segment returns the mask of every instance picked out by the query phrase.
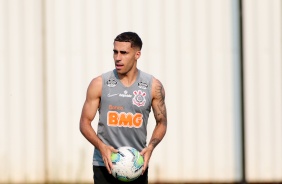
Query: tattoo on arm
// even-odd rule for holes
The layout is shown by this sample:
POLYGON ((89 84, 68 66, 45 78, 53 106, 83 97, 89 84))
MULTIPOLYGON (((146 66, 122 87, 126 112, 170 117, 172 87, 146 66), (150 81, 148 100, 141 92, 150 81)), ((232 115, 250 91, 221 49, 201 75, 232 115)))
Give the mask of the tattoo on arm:
POLYGON ((156 95, 156 99, 158 99, 158 102, 155 116, 157 121, 162 122, 166 124, 167 120, 166 121, 167 115, 166 111, 165 98, 165 92, 163 87, 161 83, 161 82, 158 81, 158 83, 155 89, 156 95))
POLYGON ((160 140, 156 138, 152 139, 150 143, 153 147, 154 148, 159 144, 160 140))
POLYGON ((153 148, 153 149, 160 143, 166 132, 167 122, 167 115, 165 101, 165 91, 160 81, 158 80, 156 80, 156 82, 154 86, 154 93, 153 110, 156 122, 157 123, 155 128, 151 139, 149 143, 153 148))

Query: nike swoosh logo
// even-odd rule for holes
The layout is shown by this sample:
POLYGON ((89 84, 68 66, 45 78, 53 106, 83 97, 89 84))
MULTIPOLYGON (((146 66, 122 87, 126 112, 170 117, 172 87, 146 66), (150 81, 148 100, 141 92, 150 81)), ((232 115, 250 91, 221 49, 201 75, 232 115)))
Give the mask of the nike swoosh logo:
POLYGON ((106 96, 111 97, 118 95, 119 94, 110 94, 110 93, 106 96))

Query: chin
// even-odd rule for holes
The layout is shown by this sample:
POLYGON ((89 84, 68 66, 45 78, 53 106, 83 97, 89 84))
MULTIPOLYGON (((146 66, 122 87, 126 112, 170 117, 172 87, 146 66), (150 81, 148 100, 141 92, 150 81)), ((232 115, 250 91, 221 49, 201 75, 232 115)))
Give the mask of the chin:
POLYGON ((117 73, 119 74, 123 74, 125 73, 121 71, 123 70, 120 70, 116 69, 117 73))

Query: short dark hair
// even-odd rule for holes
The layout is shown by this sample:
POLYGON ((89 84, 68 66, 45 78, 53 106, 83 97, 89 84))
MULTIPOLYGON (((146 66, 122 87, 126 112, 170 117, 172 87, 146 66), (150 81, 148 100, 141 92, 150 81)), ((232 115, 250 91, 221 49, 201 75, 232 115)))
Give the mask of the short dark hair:
POLYGON ((132 32, 124 32, 120 34, 114 39, 114 41, 123 42, 130 42, 131 44, 132 49, 134 47, 138 47, 141 51, 142 47, 142 43, 143 44, 141 39, 136 33, 132 32))

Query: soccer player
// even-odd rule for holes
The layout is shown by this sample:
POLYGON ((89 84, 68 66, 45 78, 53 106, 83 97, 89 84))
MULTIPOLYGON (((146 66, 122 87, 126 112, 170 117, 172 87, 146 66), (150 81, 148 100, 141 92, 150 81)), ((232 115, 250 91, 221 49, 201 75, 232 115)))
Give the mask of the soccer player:
POLYGON ((110 157, 112 152, 117 152, 117 148, 123 146, 128 146, 136 148, 144 158, 144 165, 142 175, 131 183, 148 184, 148 164, 154 149, 161 141, 165 135, 167 127, 167 116, 165 100, 165 91, 161 82, 153 76, 142 71, 137 68, 137 60, 141 57, 142 41, 136 33, 132 32, 125 32, 118 35, 114 40, 113 56, 115 67, 112 71, 109 71, 95 78, 91 81, 87 90, 86 99, 82 110, 80 122, 80 130, 84 137, 95 147, 93 157, 94 184, 118 183, 120 182, 111 175, 111 170, 113 166, 110 157), (146 144, 147 134, 147 126, 149 114, 152 108, 156 123, 148 145, 146 144), (98 128, 96 133, 91 124, 96 115, 97 111, 99 112, 98 128))

